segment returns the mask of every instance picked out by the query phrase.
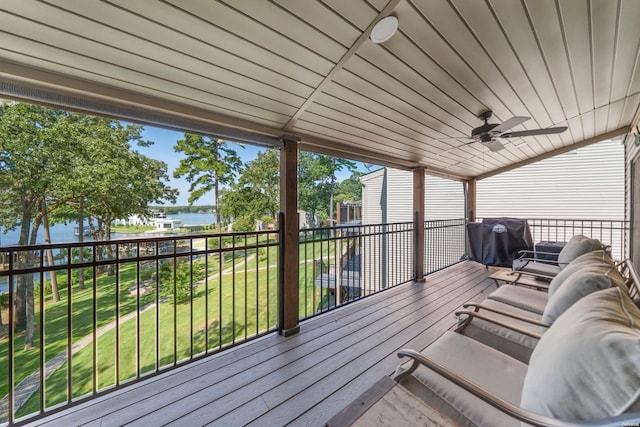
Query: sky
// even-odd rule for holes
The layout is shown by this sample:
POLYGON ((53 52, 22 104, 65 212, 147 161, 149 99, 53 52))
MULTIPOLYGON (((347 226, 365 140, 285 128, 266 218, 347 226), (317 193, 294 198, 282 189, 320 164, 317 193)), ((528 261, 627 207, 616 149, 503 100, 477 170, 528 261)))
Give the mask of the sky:
MULTIPOLYGON (((188 205, 189 188, 190 184, 183 178, 178 179, 173 177, 173 173, 179 165, 180 161, 185 156, 181 153, 176 153, 173 148, 176 141, 183 138, 184 133, 149 126, 145 126, 143 132, 143 139, 155 142, 149 147, 135 147, 136 150, 147 157, 163 161, 168 165, 168 174, 170 177, 169 185, 174 188, 178 188, 179 194, 177 198, 176 205, 181 206, 188 205)), ((237 145, 233 147, 243 162, 247 162, 256 158, 258 153, 266 149, 259 147, 243 143, 244 147, 237 145)), ((211 205, 215 204, 213 191, 201 197, 194 205, 211 205)), ((352 174, 344 170, 338 173, 336 177, 338 182, 347 178, 352 174)), ((362 163, 356 161, 357 170, 363 172, 368 172, 362 163)))

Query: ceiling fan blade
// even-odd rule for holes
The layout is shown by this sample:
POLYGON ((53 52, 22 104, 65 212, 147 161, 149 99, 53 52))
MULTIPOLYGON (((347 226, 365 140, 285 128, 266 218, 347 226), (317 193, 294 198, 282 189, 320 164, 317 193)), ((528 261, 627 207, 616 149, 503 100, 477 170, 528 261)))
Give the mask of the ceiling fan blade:
POLYGON ((493 133, 501 133, 530 119, 530 117, 514 116, 490 130, 493 133))
POLYGON ((496 140, 492 140, 492 141, 485 143, 482 144, 486 146, 487 146, 490 151, 495 152, 499 151, 505 148, 503 144, 500 142, 496 140))
POLYGON ((556 134, 561 133, 567 130, 567 126, 562 126, 564 127, 559 127, 539 129, 527 130, 523 131, 507 132, 502 133, 499 137, 504 138, 508 138, 528 136, 542 135, 551 134, 556 134))

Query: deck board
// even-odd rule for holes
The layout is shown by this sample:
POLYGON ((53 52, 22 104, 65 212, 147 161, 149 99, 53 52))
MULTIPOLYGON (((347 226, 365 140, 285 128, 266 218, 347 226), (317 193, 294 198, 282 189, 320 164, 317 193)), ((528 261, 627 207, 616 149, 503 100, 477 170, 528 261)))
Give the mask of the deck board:
POLYGON ((491 271, 476 263, 464 262, 426 277, 426 283, 408 283, 303 322, 299 334, 286 338, 273 334, 206 358, 39 420, 38 425, 75 425, 98 423, 102 426, 129 425, 247 425, 322 425, 357 396, 377 382, 382 376, 391 374, 398 363, 397 350, 406 347, 422 349, 455 324, 454 311, 467 301, 483 299, 485 293, 496 287, 488 277, 491 271))

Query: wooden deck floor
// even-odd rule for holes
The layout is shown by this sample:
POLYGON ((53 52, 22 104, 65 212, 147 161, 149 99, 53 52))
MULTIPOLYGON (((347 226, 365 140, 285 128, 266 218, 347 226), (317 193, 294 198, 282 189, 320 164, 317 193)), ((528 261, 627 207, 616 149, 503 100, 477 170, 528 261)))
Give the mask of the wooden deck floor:
POLYGON ((454 311, 467 301, 483 299, 495 287, 488 277, 490 271, 477 263, 464 262, 426 277, 426 283, 409 283, 304 322, 299 334, 286 338, 273 334, 169 372, 40 420, 36 424, 67 426, 166 425, 198 426, 207 424, 229 426, 251 425, 260 426, 320 426, 383 376, 391 374, 399 362, 395 352, 402 347, 422 349, 455 324, 454 311))

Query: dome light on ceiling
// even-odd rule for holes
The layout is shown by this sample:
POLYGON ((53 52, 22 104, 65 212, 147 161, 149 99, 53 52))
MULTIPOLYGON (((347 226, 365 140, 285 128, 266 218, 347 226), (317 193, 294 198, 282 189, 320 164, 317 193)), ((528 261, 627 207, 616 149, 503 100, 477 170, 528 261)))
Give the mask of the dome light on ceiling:
POLYGON ((399 24, 398 19, 394 16, 390 15, 382 19, 375 24, 371 32, 370 38, 372 42, 378 44, 383 43, 390 39, 396 32, 399 24))

